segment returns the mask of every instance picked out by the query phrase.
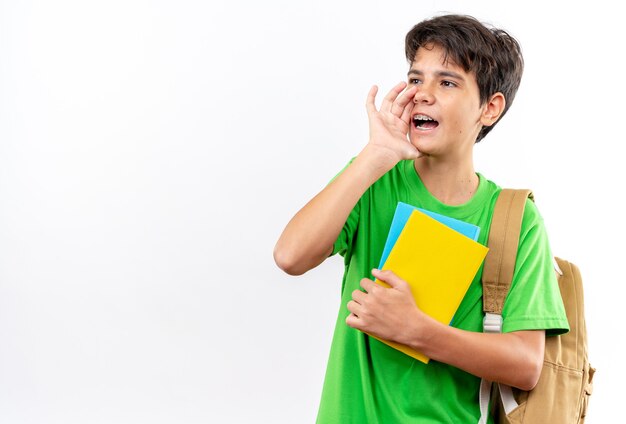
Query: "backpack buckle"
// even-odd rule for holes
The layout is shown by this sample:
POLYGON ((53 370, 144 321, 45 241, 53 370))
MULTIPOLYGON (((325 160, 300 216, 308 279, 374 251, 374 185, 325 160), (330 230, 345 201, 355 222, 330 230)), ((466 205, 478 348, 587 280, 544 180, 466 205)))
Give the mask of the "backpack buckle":
POLYGON ((501 315, 497 314, 490 313, 486 313, 483 322, 483 333, 501 333, 503 320, 501 315))

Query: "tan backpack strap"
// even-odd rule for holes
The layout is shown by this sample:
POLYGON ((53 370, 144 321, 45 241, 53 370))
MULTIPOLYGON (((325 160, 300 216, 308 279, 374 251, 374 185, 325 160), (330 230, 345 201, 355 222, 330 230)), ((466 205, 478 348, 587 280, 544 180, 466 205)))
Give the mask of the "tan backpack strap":
POLYGON ((489 251, 485 260, 482 279, 483 291, 483 312, 501 315, 505 299, 508 293, 513 277, 523 215, 525 203, 527 198, 533 199, 532 191, 527 190, 502 189, 496 202, 489 232, 488 243, 489 251))
MULTIPOLYGON (((502 309, 513 279, 522 221, 526 199, 533 196, 530 190, 524 190, 502 189, 496 201, 488 237, 488 243, 489 251, 485 260, 482 277, 483 293, 483 310, 485 314, 483 325, 483 333, 501 333, 503 324, 502 315, 502 309)), ((481 414, 479 424, 487 424, 489 417, 489 407, 491 396, 492 382, 483 378, 479 390, 479 406, 481 414)), ((498 383, 502 405, 507 415, 513 411, 518 405, 510 387, 498 383)))

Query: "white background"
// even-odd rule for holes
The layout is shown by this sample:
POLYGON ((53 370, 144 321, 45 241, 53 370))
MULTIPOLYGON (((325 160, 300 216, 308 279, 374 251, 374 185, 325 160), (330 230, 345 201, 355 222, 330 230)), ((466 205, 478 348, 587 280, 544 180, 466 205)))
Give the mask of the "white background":
POLYGON ((311 423, 315 418, 340 296, 342 260, 336 256, 300 278, 286 276, 273 265, 272 248, 286 222, 367 142, 367 122, 363 104, 369 87, 376 82, 384 92, 406 77, 403 36, 418 21, 444 11, 470 14, 511 31, 522 43, 527 66, 520 90, 510 113, 476 149, 476 169, 501 185, 532 188, 549 230, 554 252, 578 264, 584 275, 591 358, 598 371, 588 423, 606 423, 621 415, 623 373, 622 324, 624 296, 623 153, 624 132, 623 20, 608 0, 588 2, 412 1, 385 2, 287 1, 0 1, 0 423, 311 423))

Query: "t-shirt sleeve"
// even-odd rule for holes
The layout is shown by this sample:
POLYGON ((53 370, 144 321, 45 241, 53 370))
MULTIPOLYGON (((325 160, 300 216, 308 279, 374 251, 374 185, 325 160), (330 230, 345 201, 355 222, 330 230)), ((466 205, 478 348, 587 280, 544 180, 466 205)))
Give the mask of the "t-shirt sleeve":
MULTIPOLYGON (((357 229, 359 220, 360 206, 360 199, 350 213, 339 234, 333 246, 333 250, 331 256, 339 253, 340 255, 345 257, 352 244, 352 241, 357 229)), ((331 182, 344 172, 347 167, 351 164, 354 159, 353 157, 348 164, 331 180, 331 182)))
POLYGON ((349 249, 352 244, 353 237, 356 231, 358 225, 358 221, 360 205, 360 200, 355 206, 349 215, 338 237, 333 246, 333 250, 331 256, 337 253, 345 257, 349 249))
POLYGON ((543 221, 534 203, 528 199, 525 208, 513 281, 503 309, 503 333, 524 330, 546 330, 546 335, 557 335, 570 331, 554 268, 552 255, 547 235, 543 221))

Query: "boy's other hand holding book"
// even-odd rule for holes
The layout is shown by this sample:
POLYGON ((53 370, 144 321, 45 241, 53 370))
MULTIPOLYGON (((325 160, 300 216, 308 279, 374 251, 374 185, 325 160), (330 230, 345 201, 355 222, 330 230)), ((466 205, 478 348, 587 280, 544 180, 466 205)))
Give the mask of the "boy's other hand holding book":
POLYGON ((361 287, 366 291, 356 290, 352 293, 352 299, 346 306, 351 313, 345 321, 349 326, 382 339, 406 345, 412 344, 417 340, 421 339, 423 327, 433 320, 418 308, 411 292, 410 285, 390 270, 382 270, 375 269, 371 272, 376 278, 386 283, 389 287, 384 287, 369 279, 365 278, 361 280, 361 287))

